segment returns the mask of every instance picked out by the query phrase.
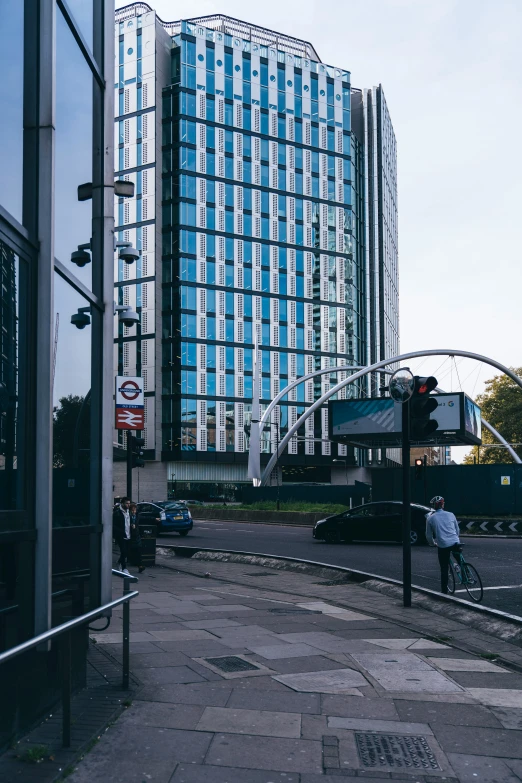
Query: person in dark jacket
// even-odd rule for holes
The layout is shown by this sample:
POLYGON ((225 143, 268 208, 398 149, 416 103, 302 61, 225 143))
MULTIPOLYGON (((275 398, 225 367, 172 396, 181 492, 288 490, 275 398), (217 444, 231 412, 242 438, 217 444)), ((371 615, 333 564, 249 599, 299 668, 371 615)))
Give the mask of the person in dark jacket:
POLYGON ((145 566, 142 563, 142 543, 138 524, 137 507, 136 503, 131 503, 130 508, 131 530, 131 541, 130 545, 133 555, 133 564, 138 565, 140 574, 145 570, 145 566))
POLYGON ((115 508, 113 512, 113 537, 120 549, 119 564, 123 572, 129 574, 127 566, 131 536, 130 501, 128 497, 123 497, 120 502, 115 508))

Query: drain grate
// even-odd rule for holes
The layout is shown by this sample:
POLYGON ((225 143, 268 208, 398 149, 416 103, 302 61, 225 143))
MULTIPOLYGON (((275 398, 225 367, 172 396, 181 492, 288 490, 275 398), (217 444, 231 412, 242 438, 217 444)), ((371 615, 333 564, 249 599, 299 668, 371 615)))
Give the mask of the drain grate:
POLYGON ((221 656, 223 657, 209 658, 205 658, 204 660, 221 671, 228 673, 232 672, 253 671, 261 668, 243 659, 236 656, 221 656))
POLYGON ((363 733, 356 732, 355 735, 359 757, 364 767, 375 768, 387 766, 397 768, 410 768, 418 770, 437 770, 441 769, 425 737, 419 736, 390 735, 363 733))
POLYGON ((322 614, 322 612, 312 610, 296 608, 297 609, 289 608, 282 608, 279 607, 275 608, 270 608, 268 611, 272 613, 284 615, 289 614, 304 614, 308 615, 315 614, 322 614))

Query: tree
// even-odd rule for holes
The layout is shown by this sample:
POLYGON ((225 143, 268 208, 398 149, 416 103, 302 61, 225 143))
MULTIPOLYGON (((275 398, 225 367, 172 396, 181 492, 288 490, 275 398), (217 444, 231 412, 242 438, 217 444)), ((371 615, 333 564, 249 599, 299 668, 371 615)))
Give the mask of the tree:
MULTIPOLYGON (((484 393, 476 397, 476 402, 481 408, 483 418, 489 423, 511 444, 517 444, 522 443, 522 389, 511 379, 507 375, 502 374, 487 381, 484 393)), ((464 464, 473 464, 474 461, 486 464, 503 463, 513 463, 513 458, 505 447, 489 448, 480 448, 480 461, 478 457, 479 447, 474 446, 471 451, 463 460, 464 464)), ((482 444, 494 444, 499 443, 488 430, 482 428, 482 444)), ((522 367, 510 369, 518 376, 522 376, 522 367)), ((515 451, 522 459, 522 446, 514 446, 515 451)))
POLYGON ((54 409, 53 416, 53 467, 57 468, 64 467, 72 467, 74 463, 74 444, 76 428, 79 420, 78 457, 78 465, 85 465, 89 458, 90 436, 90 399, 84 406, 80 421, 79 418, 85 398, 77 395, 69 395, 59 399, 59 406, 54 409))

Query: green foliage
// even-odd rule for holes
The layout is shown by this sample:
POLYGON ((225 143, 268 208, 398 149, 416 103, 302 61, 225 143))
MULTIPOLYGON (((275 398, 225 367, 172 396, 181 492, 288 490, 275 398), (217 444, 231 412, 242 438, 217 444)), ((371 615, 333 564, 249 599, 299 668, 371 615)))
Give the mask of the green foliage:
MULTIPOLYGON (((330 514, 335 514, 340 513, 346 510, 347 506, 339 504, 327 503, 317 503, 293 501, 280 502, 280 511, 285 512, 312 512, 330 514)), ((275 501, 262 501, 247 505, 230 505, 231 509, 270 511, 277 511, 277 505, 275 501)), ((222 504, 209 507, 223 508, 222 504)))
MULTIPOLYGON (((74 458, 74 443, 75 431, 84 400, 83 396, 69 395, 59 399, 59 406, 54 409, 53 416, 53 468, 73 466, 74 458)), ((79 466, 84 465, 89 461, 88 451, 90 443, 90 402, 88 401, 85 406, 79 423, 78 460, 79 466)))
MULTIPOLYGON (((494 377, 486 382, 486 388, 483 394, 477 396, 476 401, 481 408, 483 418, 489 423, 510 443, 522 443, 522 389, 508 377, 503 374, 494 377)), ((479 449, 475 446, 469 454, 463 460, 464 464, 483 463, 481 464, 513 463, 513 458, 505 447, 491 448, 480 448, 480 460, 478 453, 479 449)), ((499 443, 488 430, 482 427, 482 438, 483 444, 494 444, 499 443)), ((511 368, 516 375, 522 376, 522 367, 511 368)), ((514 447, 518 455, 522 458, 522 447, 514 447)))
POLYGON ((32 763, 34 764, 42 762, 48 755, 48 747, 44 745, 36 745, 26 749, 20 754, 19 759, 27 763, 32 763))

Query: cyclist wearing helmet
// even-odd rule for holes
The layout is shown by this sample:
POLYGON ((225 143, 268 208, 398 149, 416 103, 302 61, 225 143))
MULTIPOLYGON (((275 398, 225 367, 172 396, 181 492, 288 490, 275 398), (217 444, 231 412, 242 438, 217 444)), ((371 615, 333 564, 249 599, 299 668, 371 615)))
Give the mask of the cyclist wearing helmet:
POLYGON ((438 549, 438 557, 441 573, 441 593, 448 593, 448 575, 450 559, 452 551, 459 551, 455 548, 460 546, 459 529, 458 523, 456 517, 450 512, 444 510, 445 499, 440 496, 436 496, 430 500, 430 506, 435 509, 432 513, 428 514, 426 518, 426 537, 430 546, 434 546, 435 542, 438 549))

